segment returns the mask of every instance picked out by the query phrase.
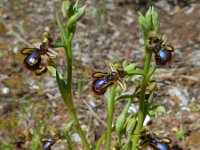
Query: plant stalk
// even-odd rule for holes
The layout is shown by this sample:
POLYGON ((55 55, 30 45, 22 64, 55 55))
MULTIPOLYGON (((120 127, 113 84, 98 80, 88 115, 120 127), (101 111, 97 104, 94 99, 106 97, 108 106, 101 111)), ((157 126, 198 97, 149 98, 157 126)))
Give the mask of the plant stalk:
POLYGON ((67 133, 66 132, 65 137, 66 138, 68 145, 68 149, 73 150, 75 150, 74 145, 69 134, 67 133))
MULTIPOLYGON (((144 69, 145 76, 144 76, 141 86, 140 98, 139 103, 138 121, 136 128, 133 135, 132 144, 132 150, 136 150, 138 149, 137 146, 138 145, 140 132, 143 126, 143 123, 146 116, 144 108, 145 93, 148 81, 147 75, 149 71, 152 54, 151 52, 147 47, 145 43, 146 57, 144 69)), ((145 37, 144 40, 147 40, 145 37)))
POLYGON ((67 74, 68 74, 67 81, 67 93, 68 91, 67 97, 68 95, 67 99, 64 99, 65 103, 69 104, 67 105, 72 118, 74 123, 74 126, 81 139, 82 142, 86 150, 90 150, 90 146, 83 131, 79 122, 79 121, 74 105, 72 97, 73 97, 72 90, 72 48, 71 41, 68 41, 65 48, 67 53, 66 54, 67 61, 68 65, 67 74))
POLYGON ((110 150, 111 141, 112 125, 113 120, 114 106, 116 94, 117 93, 116 89, 117 85, 116 84, 113 88, 111 96, 108 101, 108 107, 107 112, 108 112, 107 116, 108 120, 107 122, 108 126, 107 126, 106 141, 106 150, 110 150))
POLYGON ((105 139, 106 138, 106 134, 104 133, 98 140, 97 144, 96 145, 96 150, 100 150, 101 149, 101 145, 105 139))

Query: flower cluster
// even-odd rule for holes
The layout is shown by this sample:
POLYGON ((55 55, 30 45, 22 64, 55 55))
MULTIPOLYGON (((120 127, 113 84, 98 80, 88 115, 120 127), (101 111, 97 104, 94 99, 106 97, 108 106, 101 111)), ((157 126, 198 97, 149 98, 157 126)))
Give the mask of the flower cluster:
POLYGON ((145 146, 150 145, 155 148, 161 150, 170 150, 169 144, 171 143, 171 139, 170 139, 166 137, 161 137, 157 134, 159 133, 153 132, 149 132, 149 128, 146 126, 144 126, 141 132, 142 136, 141 134, 141 140, 139 144, 139 147, 142 148, 147 147, 145 146))
POLYGON ((163 38, 161 38, 157 35, 155 34, 151 34, 149 37, 149 47, 151 51, 155 53, 155 57, 156 63, 157 65, 161 65, 162 66, 167 65, 171 62, 172 58, 172 51, 175 49, 172 46, 168 45, 165 44, 166 39, 164 39, 165 37, 164 35, 163 38))
POLYGON ((22 49, 21 53, 26 56, 24 60, 24 66, 31 71, 32 71, 38 76, 46 72, 47 71, 47 67, 49 64, 53 64, 52 58, 55 58, 56 55, 55 52, 51 49, 55 46, 53 46, 53 41, 49 34, 50 33, 45 32, 44 35, 44 39, 40 46, 38 47, 30 48, 26 48, 22 49))
POLYGON ((43 150, 51 150, 51 148, 54 144, 58 142, 61 137, 61 136, 62 135, 58 134, 54 136, 46 136, 41 139, 41 141, 43 145, 43 150))
POLYGON ((110 64, 109 67, 110 65, 111 72, 107 73, 108 72, 96 72, 92 75, 95 79, 92 85, 92 90, 97 94, 104 94, 108 87, 109 87, 115 83, 119 83, 117 84, 124 90, 126 90, 126 86, 124 82, 120 79, 124 77, 123 70, 121 66, 117 65, 110 64))

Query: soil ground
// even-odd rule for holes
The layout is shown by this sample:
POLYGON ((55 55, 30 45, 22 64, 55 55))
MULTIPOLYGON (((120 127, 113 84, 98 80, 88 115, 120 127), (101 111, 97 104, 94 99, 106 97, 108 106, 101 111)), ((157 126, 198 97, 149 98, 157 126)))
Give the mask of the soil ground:
MULTIPOLYGON (((0 40, 0 113, 0 147, 7 142, 12 141, 17 134, 26 130, 35 130, 39 132, 42 123, 46 124, 48 130, 56 128, 62 128, 66 123, 70 121, 70 117, 59 94, 55 78, 49 73, 39 77, 24 68, 23 63, 24 56, 20 54, 20 50, 25 47, 29 47, 35 42, 41 42, 43 31, 49 31, 53 37, 55 41, 60 41, 60 35, 55 16, 56 11, 62 16, 61 8, 61 1, 57 0, 46 1, 36 0, 0 0, 0 40)), ((73 67, 73 78, 74 99, 80 119, 84 128, 87 132, 90 142, 94 142, 101 134, 105 132, 106 112, 106 98, 103 96, 97 96, 91 92, 90 86, 92 82, 91 76, 94 71, 109 71, 107 63, 121 63, 124 59, 134 63, 143 68, 144 62, 144 49, 142 41, 141 31, 137 21, 137 14, 135 5, 132 1, 128 2, 117 0, 98 1, 88 0, 79 2, 82 4, 87 4, 87 10, 84 16, 77 25, 77 30, 73 45, 74 66, 73 67), (78 84, 81 80, 82 86, 78 89, 78 84)), ((160 130, 163 136, 171 137, 172 141, 171 146, 175 150, 200 150, 200 144, 200 72, 200 1, 190 1, 189 5, 171 4, 164 0, 161 0, 155 3, 155 8, 159 12, 161 24, 161 28, 160 33, 168 35, 168 42, 176 49, 173 53, 173 62, 169 66, 159 67, 156 71, 156 75, 158 86, 156 98, 157 103, 163 105, 166 109, 166 113, 162 113, 158 114, 157 118, 152 118, 152 128, 160 130)), ((64 50, 58 49, 59 54, 56 60, 56 64, 61 72, 66 72, 64 50)), ((116 103, 115 116, 119 115, 126 101, 116 103)), ((60 143, 55 145, 52 149, 64 149, 64 144, 60 143)), ((80 139, 73 135, 75 142, 80 145, 77 149, 81 149, 80 139)), ((137 7, 146 10, 142 5, 137 7)), ((134 81, 130 88, 134 86, 134 81)))

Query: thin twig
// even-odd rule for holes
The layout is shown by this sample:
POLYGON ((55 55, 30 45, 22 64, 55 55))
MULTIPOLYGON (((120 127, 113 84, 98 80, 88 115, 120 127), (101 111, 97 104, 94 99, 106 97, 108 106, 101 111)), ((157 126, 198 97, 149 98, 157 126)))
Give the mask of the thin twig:
POLYGON ((83 101, 88 108, 91 113, 95 118, 96 116, 96 119, 100 122, 106 127, 107 127, 107 124, 98 116, 99 115, 95 113, 95 112, 89 104, 84 100, 83 101))
POLYGON ((32 47, 32 45, 28 42, 21 36, 11 28, 6 24, 4 20, 0 19, 0 21, 6 28, 6 29, 18 39, 20 39, 18 40, 22 42, 29 47, 32 47))

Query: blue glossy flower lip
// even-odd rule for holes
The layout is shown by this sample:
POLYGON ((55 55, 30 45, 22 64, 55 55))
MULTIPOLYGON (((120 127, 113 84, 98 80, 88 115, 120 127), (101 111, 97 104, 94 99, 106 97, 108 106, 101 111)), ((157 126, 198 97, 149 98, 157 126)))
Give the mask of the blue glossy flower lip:
POLYGON ((171 62, 172 58, 172 55, 170 51, 168 51, 164 48, 160 48, 156 53, 155 51, 155 56, 156 64, 159 65, 163 66, 167 65, 171 62))
POLYGON ((98 90, 99 89, 109 81, 105 78, 103 78, 98 80, 95 82, 95 88, 98 90))
POLYGON ((56 141, 52 138, 49 138, 48 140, 43 143, 43 150, 49 150, 51 147, 55 142, 56 141))
POLYGON ((156 144, 157 148, 159 148, 159 150, 170 150, 168 146, 166 144, 159 142, 157 143, 156 144))
POLYGON ((169 56, 167 52, 162 48, 160 49, 159 50, 159 55, 162 61, 164 61, 168 60, 169 56))
POLYGON ((38 59, 40 56, 40 50, 38 49, 36 49, 32 54, 28 55, 25 61, 25 63, 29 64, 31 66, 35 65, 38 61, 38 59))

